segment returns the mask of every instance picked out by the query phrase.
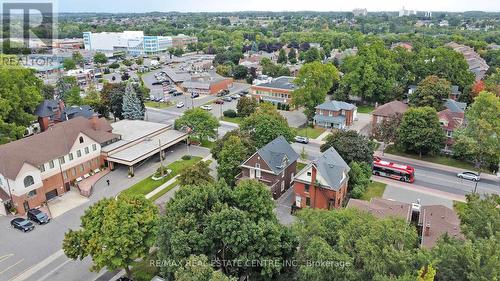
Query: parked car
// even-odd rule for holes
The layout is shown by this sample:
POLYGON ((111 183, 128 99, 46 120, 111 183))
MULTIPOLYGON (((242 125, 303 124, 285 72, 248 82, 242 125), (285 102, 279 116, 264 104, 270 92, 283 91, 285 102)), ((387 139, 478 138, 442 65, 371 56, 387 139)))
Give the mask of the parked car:
POLYGON ((191 93, 191 98, 196 98, 200 96, 198 93, 191 93))
POLYGON ((306 144, 309 143, 309 139, 306 137, 301 136, 297 136, 294 138, 295 142, 306 144))
POLYGON ((229 96, 225 96, 222 98, 224 101, 231 102, 232 100, 233 99, 229 96))
POLYGON ((176 105, 177 108, 181 108, 184 107, 184 102, 178 102, 176 105))
POLYGON ((206 110, 212 110, 212 106, 210 105, 203 105, 199 108, 206 110))
POLYGON ((232 94, 230 97, 233 99, 237 99, 241 97, 237 94, 232 94))
POLYGON ((171 94, 174 96, 178 96, 182 95, 182 93, 177 91, 176 91, 171 94))
POLYGON ((214 103, 217 104, 224 104, 224 101, 221 99, 217 99, 219 100, 215 100, 214 103))
POLYGON ((41 225, 41 224, 45 224, 51 221, 50 220, 49 216, 46 213, 41 211, 38 209, 29 209, 27 213, 27 218, 31 221, 33 221, 41 225))
POLYGON ((456 174, 458 175, 456 176, 462 179, 465 179, 475 181, 479 181, 480 179, 480 177, 478 173, 470 171, 465 171, 461 173, 456 174))
POLYGON ((35 228, 34 224, 26 219, 22 218, 15 218, 10 222, 11 226, 24 232, 27 232, 32 230, 35 228))

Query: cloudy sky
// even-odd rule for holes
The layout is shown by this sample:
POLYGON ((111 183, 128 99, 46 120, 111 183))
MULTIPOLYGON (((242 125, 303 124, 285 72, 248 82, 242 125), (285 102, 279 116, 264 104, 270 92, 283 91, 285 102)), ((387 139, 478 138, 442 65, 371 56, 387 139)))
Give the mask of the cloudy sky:
POLYGON ((472 10, 491 11, 500 11, 500 0, 415 0, 411 1, 405 0, 57 0, 58 10, 62 12, 141 12, 160 11, 164 12, 171 11, 189 12, 238 11, 301 11, 305 10, 314 11, 350 11, 355 8, 366 8, 370 11, 393 11, 400 10, 403 6, 407 9, 426 11, 468 11, 472 10))

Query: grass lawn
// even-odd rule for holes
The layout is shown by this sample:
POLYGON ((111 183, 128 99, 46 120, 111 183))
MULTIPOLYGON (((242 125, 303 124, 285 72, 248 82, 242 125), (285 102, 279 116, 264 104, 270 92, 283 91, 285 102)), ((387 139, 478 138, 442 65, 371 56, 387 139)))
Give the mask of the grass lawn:
POLYGON ((296 134, 296 135, 306 137, 313 139, 314 139, 320 136, 325 130, 326 129, 320 128, 312 128, 309 127, 305 128, 297 129, 296 134))
POLYGON ((147 101, 144 103, 146 107, 154 108, 158 108, 163 109, 171 106, 172 104, 172 102, 161 102, 147 101))
POLYGON ((453 207, 455 211, 456 211, 458 215, 459 214, 463 213, 465 206, 466 206, 466 202, 457 201, 453 201, 453 207))
MULTIPOLYGON (((403 152, 399 150, 393 145, 386 147, 385 152, 391 154, 410 158, 419 160, 426 161, 438 164, 460 168, 467 170, 475 171, 478 169, 472 164, 464 161, 458 160, 453 158, 440 155, 434 156, 429 156, 425 155, 421 157, 417 155, 403 152)), ((490 173, 488 170, 486 173, 490 173)))
POLYGON ((215 144, 216 143, 208 140, 205 140, 201 142, 201 146, 206 148, 211 149, 214 147, 215 144))
POLYGON ((372 198, 381 198, 385 190, 386 186, 386 184, 374 181, 372 181, 368 186, 365 192, 361 198, 363 200, 369 201, 372 198))
POLYGON ((152 197, 148 199, 153 202, 155 201, 169 191, 179 184, 179 182, 177 180, 159 192, 152 196, 152 197))
POLYGON ((296 169, 296 173, 297 173, 302 170, 306 165, 307 167, 307 164, 303 163, 297 162, 296 169))
POLYGON ((152 279, 153 277, 159 273, 159 268, 151 265, 155 263, 151 263, 150 261, 156 261, 157 257, 156 252, 153 252, 141 261, 136 261, 132 263, 132 270, 133 280, 142 281, 148 281, 152 279))
POLYGON ((232 118, 223 116, 221 118, 222 121, 234 123, 239 124, 241 124, 243 120, 244 119, 240 117, 236 117, 232 118))
POLYGON ((152 191, 180 173, 185 168, 193 165, 201 160, 203 158, 195 156, 193 156, 188 160, 184 160, 180 159, 168 165, 167 164, 167 169, 171 169, 172 171, 170 175, 160 180, 155 181, 149 177, 141 181, 130 187, 122 192, 124 194, 140 194, 145 195, 152 191))
POLYGON ((373 106, 365 105, 360 105, 362 106, 358 106, 357 111, 359 113, 364 113, 368 114, 372 112, 374 109, 374 107, 373 106))

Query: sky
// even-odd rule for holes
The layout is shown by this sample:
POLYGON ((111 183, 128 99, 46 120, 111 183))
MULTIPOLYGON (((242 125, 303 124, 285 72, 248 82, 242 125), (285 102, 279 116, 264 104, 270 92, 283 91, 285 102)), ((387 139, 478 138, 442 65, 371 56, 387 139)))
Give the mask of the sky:
POLYGON ((127 12, 138 12, 136 13, 156 11, 165 12, 171 11, 188 12, 220 12, 243 11, 351 11, 355 8, 365 8, 369 11, 395 11, 400 10, 403 6, 407 9, 422 11, 496 11, 500 11, 500 0, 415 0, 411 1, 405 0, 56 0, 59 12, 112 12, 116 13, 127 12))

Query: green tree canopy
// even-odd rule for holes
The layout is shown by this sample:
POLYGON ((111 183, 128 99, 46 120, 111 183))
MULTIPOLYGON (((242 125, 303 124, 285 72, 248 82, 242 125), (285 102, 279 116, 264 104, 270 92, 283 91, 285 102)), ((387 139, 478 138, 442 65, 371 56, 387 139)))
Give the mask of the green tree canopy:
POLYGON ((451 85, 446 79, 442 79, 436 76, 432 75, 427 77, 419 83, 414 93, 409 97, 409 101, 412 106, 419 107, 428 106, 432 107, 438 111, 442 110, 444 100, 448 98, 451 93, 451 85))
POLYGON ((284 64, 286 64, 288 59, 287 60, 287 56, 285 50, 285 49, 281 48, 283 49, 280 49, 277 61, 277 63, 284 64))
POLYGON ((420 155, 433 154, 438 153, 443 146, 445 138, 443 130, 442 130, 438 119, 436 110, 431 107, 423 107, 419 108, 411 108, 406 112, 404 113, 398 132, 398 138, 396 142, 399 147, 404 151, 416 153, 420 155))
POLYGON ((236 129, 226 133, 223 137, 215 141, 215 143, 212 149, 211 150, 212 157, 217 160, 219 159, 219 156, 225 142, 232 136, 237 136, 241 141, 245 147, 247 151, 247 155, 249 155, 253 154, 256 150, 255 144, 254 143, 249 134, 238 129, 236 129))
POLYGON ((315 107, 324 102, 327 94, 339 80, 339 75, 337 69, 331 64, 323 64, 317 61, 310 63, 304 64, 300 70, 294 82, 294 83, 298 88, 292 92, 292 101, 295 106, 305 106, 305 113, 309 120, 313 119, 315 112, 315 107))
POLYGON ((69 58, 65 58, 63 62, 63 66, 66 71, 69 70, 76 69, 76 63, 73 59, 69 58))
POLYGON ((64 98, 64 101, 67 106, 78 106, 83 104, 83 100, 80 94, 81 91, 79 87, 72 87, 66 94, 64 98))
POLYGON ((250 96, 246 96, 239 99, 238 100, 236 108, 237 108, 238 115, 241 117, 246 117, 250 115, 256 111, 258 107, 258 103, 256 99, 250 96))
POLYGON ((138 98, 132 83, 127 83, 123 97, 122 110, 122 114, 123 118, 131 120, 142 120, 144 117, 144 112, 141 103, 140 99, 138 98))
POLYGON ((94 56, 93 59, 95 63, 100 64, 104 64, 108 62, 108 59, 105 54, 101 52, 97 52, 94 56))
POLYGON ((180 127, 185 126, 190 128, 192 135, 199 138, 200 142, 208 138, 215 138, 217 133, 216 130, 219 126, 219 122, 211 113, 204 110, 198 107, 186 110, 180 118, 176 120, 176 127, 180 127))
POLYGON ((338 130, 327 136, 324 144, 322 144, 320 148, 322 153, 332 147, 336 150, 346 163, 351 163, 352 161, 363 162, 371 164, 373 160, 373 155, 374 149, 369 139, 359 134, 355 131, 344 131, 338 130))
POLYGON ((205 161, 200 161, 192 166, 183 169, 179 175, 178 179, 180 186, 191 185, 197 185, 202 186, 213 182, 214 180, 210 173, 209 163, 205 161))
POLYGON ((239 166, 248 156, 248 149, 244 145, 240 138, 236 136, 230 136, 224 144, 220 152, 218 160, 217 172, 219 179, 224 179, 229 185, 234 185, 236 176, 241 172, 239 166))
POLYGON ((81 230, 71 230, 65 234, 63 245, 64 254, 72 259, 83 259, 88 256, 92 257, 93 265, 91 270, 98 271, 105 267, 109 270, 125 269, 130 278, 130 265, 137 259, 147 256, 156 239, 158 216, 158 209, 153 203, 142 196, 119 196, 118 198, 102 199, 87 209, 81 219, 81 230))

